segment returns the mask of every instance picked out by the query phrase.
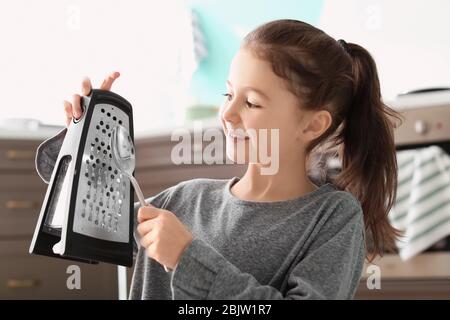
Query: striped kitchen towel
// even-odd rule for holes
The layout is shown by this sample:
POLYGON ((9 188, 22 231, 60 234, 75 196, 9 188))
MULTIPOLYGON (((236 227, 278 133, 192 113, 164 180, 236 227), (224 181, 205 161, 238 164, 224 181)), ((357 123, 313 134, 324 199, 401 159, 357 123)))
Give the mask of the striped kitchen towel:
POLYGON ((431 146, 423 148, 397 152, 398 170, 398 185, 396 201, 388 217, 393 226, 404 232, 403 237, 397 241, 397 246, 401 259, 407 260, 428 248, 441 239, 450 234, 450 156, 438 146, 431 146))

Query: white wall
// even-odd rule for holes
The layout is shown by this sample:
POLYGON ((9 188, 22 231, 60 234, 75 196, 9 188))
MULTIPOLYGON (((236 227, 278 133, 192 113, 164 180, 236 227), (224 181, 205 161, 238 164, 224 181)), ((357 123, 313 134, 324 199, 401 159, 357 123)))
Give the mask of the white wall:
POLYGON ((342 38, 349 42, 355 42, 365 47, 373 54, 378 66, 384 100, 393 100, 398 93, 420 88, 434 86, 450 86, 450 1, 446 0, 390 0, 325 0, 319 24, 320 28, 337 39, 342 38))
POLYGON ((180 20, 182 5, 177 0, 152 1, 70 0, 42 0, 38 1, 24 0, 1 0, 0 5, 0 91, 2 98, 0 105, 0 118, 22 117, 38 119, 46 123, 63 124, 63 99, 71 98, 71 94, 79 90, 80 82, 83 76, 91 76, 95 86, 99 86, 104 77, 112 71, 120 71, 122 76, 112 89, 126 98, 134 105, 135 127, 137 131, 176 122, 182 115, 182 107, 178 102, 176 57, 184 27, 180 20))

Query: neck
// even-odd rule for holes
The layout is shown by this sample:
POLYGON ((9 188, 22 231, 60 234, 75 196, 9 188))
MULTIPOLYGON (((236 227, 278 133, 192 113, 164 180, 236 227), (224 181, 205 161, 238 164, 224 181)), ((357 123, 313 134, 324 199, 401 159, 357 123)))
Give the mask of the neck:
POLYGON ((261 165, 254 163, 249 164, 244 175, 231 189, 232 193, 239 198, 243 200, 256 201, 280 201, 293 199, 304 195, 317 189, 317 187, 307 178, 305 163, 291 161, 291 163, 285 164, 280 164, 278 172, 272 175, 261 175, 261 165))

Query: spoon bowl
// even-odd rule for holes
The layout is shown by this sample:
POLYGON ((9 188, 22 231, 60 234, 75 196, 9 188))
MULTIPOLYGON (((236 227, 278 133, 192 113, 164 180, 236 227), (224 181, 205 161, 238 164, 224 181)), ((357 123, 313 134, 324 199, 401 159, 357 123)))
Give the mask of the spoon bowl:
POLYGON ((123 174, 129 178, 136 192, 141 205, 141 206, 145 206, 146 204, 142 191, 136 179, 134 178, 133 173, 135 169, 135 149, 130 135, 128 131, 125 127, 119 125, 113 128, 111 138, 111 152, 113 161, 117 167, 123 174))

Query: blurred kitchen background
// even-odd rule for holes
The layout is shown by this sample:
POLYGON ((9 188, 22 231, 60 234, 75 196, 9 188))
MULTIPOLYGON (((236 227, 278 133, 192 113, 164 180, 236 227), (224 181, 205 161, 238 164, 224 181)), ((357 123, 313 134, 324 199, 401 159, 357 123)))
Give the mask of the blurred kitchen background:
MULTIPOLYGON (((47 186, 35 172, 34 159, 37 146, 63 128, 64 116, 62 101, 80 90, 81 78, 89 75, 95 87, 112 71, 120 71, 121 75, 112 88, 133 104, 137 164, 136 174, 147 197, 181 181, 199 177, 226 178, 243 173, 243 166, 219 165, 174 165, 170 160, 170 134, 176 127, 192 127, 193 121, 201 120, 205 127, 219 127, 217 113, 223 97, 229 64, 244 35, 258 25, 273 19, 291 18, 305 21, 321 28, 333 37, 360 44, 369 50, 377 62, 384 101, 404 114, 404 122, 395 132, 399 158, 399 182, 398 198, 391 217, 392 223, 407 233, 407 238, 398 245, 398 251, 366 265, 356 299, 400 298, 450 299, 450 109, 450 2, 443 0, 396 0, 278 0, 171 0, 157 1, 5 0, 0 3, 0 91, 2 95, 0 121, 0 299, 117 299, 117 271, 114 265, 79 265, 82 271, 82 290, 69 290, 66 285, 68 262, 28 255, 28 249, 47 186), (381 276, 380 284, 375 278, 381 276)), ((329 158, 325 164, 330 175, 339 170, 339 163, 329 158)), ((204 146, 198 145, 195 153, 204 146)))

